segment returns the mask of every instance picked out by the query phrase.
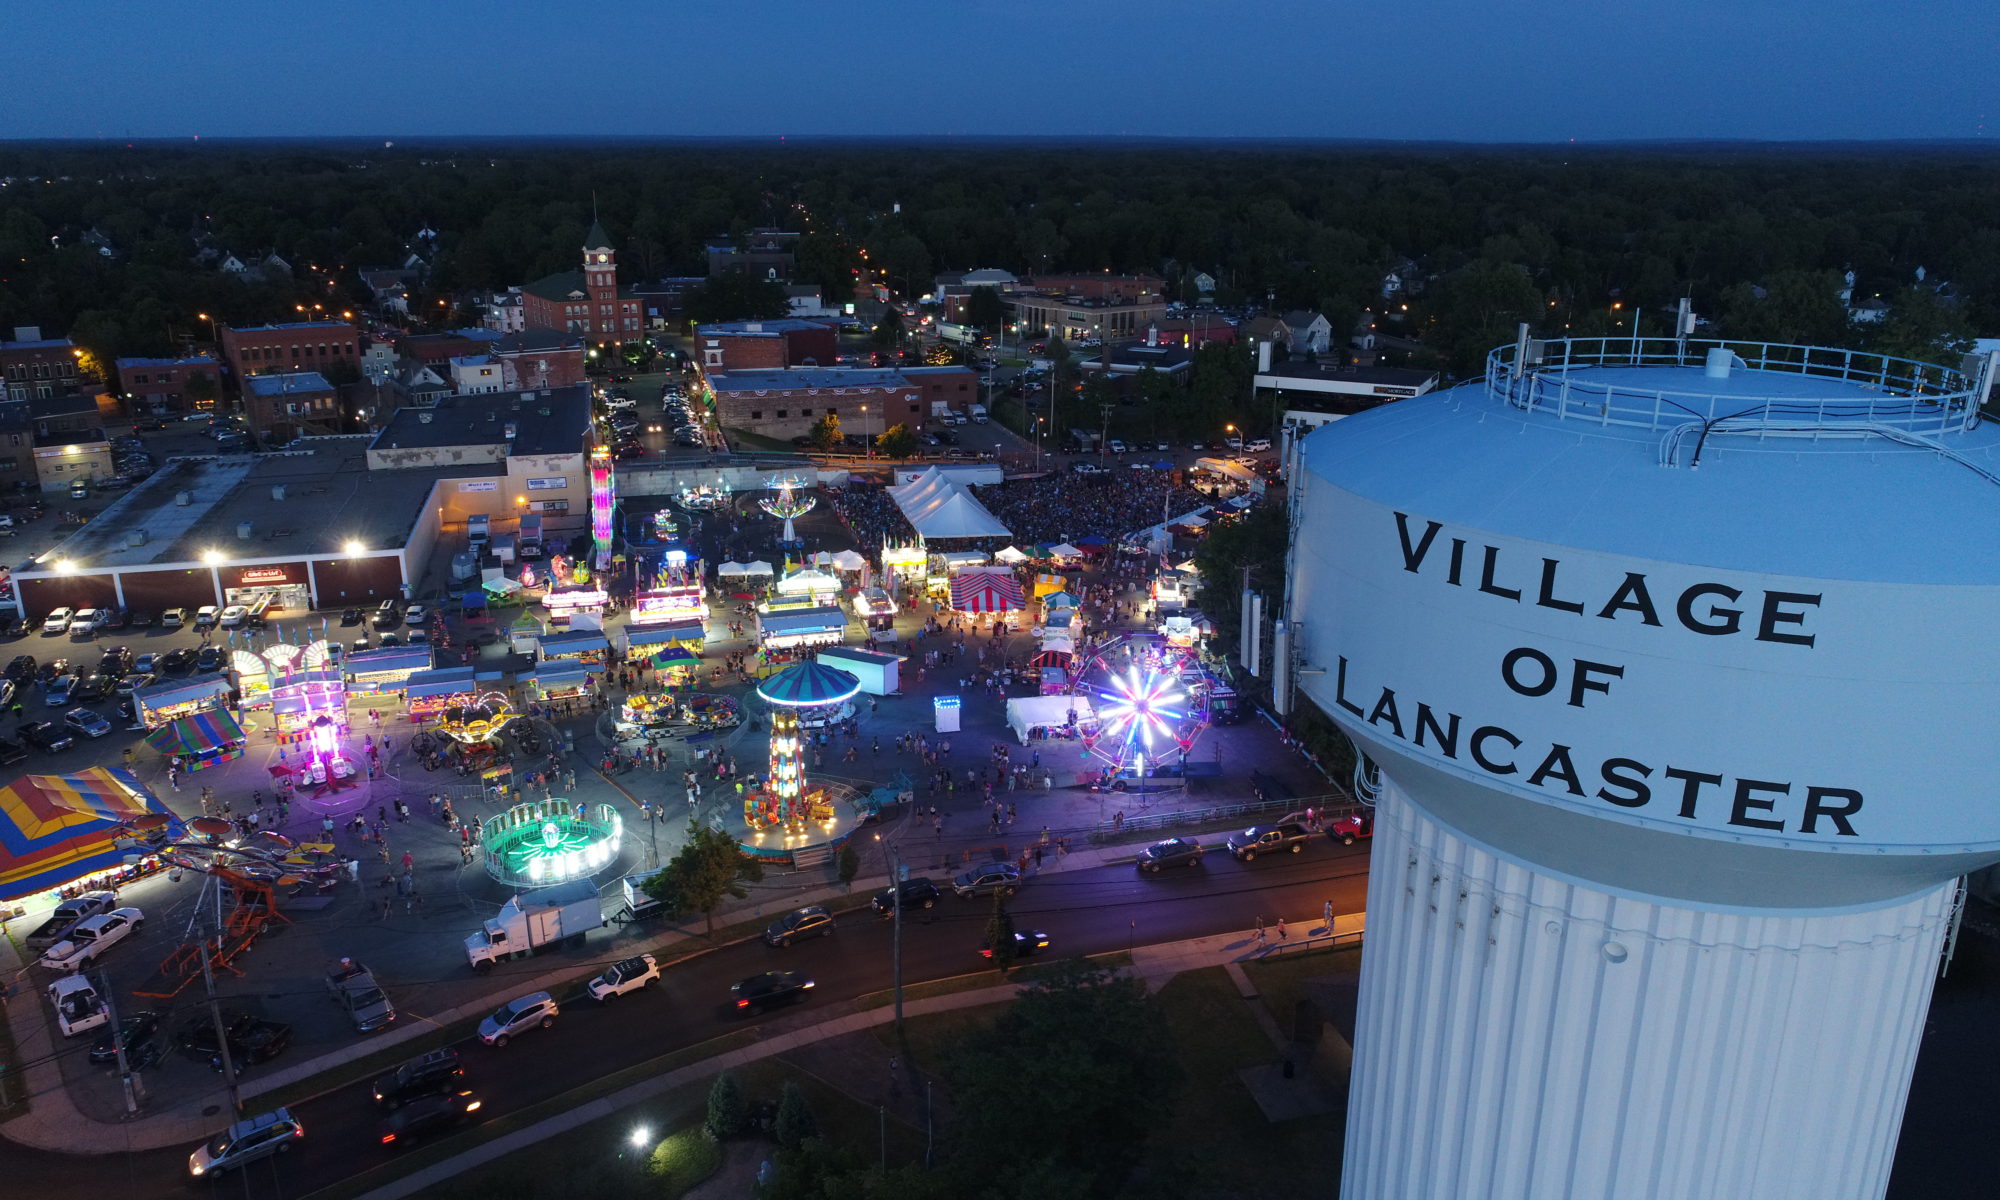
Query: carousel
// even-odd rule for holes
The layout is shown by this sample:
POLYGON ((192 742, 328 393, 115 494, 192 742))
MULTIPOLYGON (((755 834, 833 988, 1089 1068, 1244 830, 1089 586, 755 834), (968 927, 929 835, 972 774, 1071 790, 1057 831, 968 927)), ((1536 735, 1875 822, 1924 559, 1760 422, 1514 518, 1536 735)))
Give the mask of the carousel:
POLYGON ((560 797, 517 805, 481 823, 479 841, 483 867, 492 879, 508 887, 542 887, 590 877, 616 862, 624 834, 622 818, 612 805, 578 803, 560 797))
POLYGON ((680 507, 691 513, 706 513, 723 511, 732 505, 732 494, 728 489, 719 485, 698 484, 683 488, 675 498, 680 507))
POLYGON ((757 696, 772 706, 768 769, 763 779, 745 790, 736 836, 743 852, 768 862, 804 865, 823 860, 854 834, 862 818, 860 790, 832 779, 810 777, 804 716, 841 710, 861 688, 855 675, 807 661, 775 675, 758 685, 757 696))

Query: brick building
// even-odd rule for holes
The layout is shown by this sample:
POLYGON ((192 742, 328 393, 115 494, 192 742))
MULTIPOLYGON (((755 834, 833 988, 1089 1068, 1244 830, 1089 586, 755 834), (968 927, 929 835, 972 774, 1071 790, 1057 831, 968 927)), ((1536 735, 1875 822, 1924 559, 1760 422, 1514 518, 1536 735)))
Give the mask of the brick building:
POLYGON ((938 412, 938 404, 943 403, 955 412, 963 413, 969 405, 979 401, 978 375, 969 368, 958 366, 902 367, 898 372, 919 389, 923 420, 928 421, 938 412))
POLYGON ((838 361, 837 327, 829 321, 788 318, 771 320, 732 322, 697 326, 695 340, 702 370, 710 372, 781 369, 812 366, 831 367, 838 361))
POLYGON ((896 423, 919 429, 926 417, 925 388, 911 381, 901 371, 882 369, 806 369, 732 372, 708 376, 722 425, 780 439, 805 435, 819 418, 828 414, 836 415, 848 435, 878 434, 896 423))
POLYGON ((0 489, 58 490, 77 480, 107 479, 114 473, 102 416, 94 397, 79 393, 21 399, 0 399, 0 489))
POLYGON ((243 398, 249 427, 268 443, 282 443, 302 434, 323 434, 339 432, 342 426, 341 402, 333 386, 317 371, 253 376, 243 380, 243 398))
POLYGON ((619 285, 615 250, 600 223, 593 222, 583 246, 583 270, 557 273, 522 287, 523 324, 525 328, 579 333, 595 343, 613 343, 640 340, 647 325, 641 299, 630 288, 619 285))
POLYGON ((220 395, 221 363, 210 354, 181 358, 121 358, 116 360, 120 387, 132 405, 134 412, 182 413, 211 408, 220 395), (188 380, 197 376, 208 379, 207 401, 199 404, 187 397, 188 380))
POLYGON ((1108 273, 1093 274, 1053 275, 1032 277, 1015 284, 1011 291, 1060 296, 1070 296, 1082 299, 1117 304, 1142 304, 1150 301, 1164 302, 1164 279, 1149 275, 1113 275, 1108 273))
POLYGON ((0 378, 4 378, 6 399, 19 400, 79 394, 88 381, 78 370, 77 360, 81 352, 68 338, 43 338, 39 327, 16 327, 13 340, 0 340, 0 378))
POLYGON ((586 377, 586 346, 582 335, 551 330, 531 329, 509 335, 493 345, 492 354, 502 367, 504 385, 507 390, 563 388, 584 384, 586 377))
POLYGON ((360 337, 355 327, 346 321, 309 321, 240 328, 224 326, 221 331, 224 360, 240 386, 249 376, 273 373, 323 372, 337 363, 344 363, 360 372, 360 337))
POLYGON ((488 329, 481 328, 446 331, 437 333, 404 335, 396 339, 396 352, 400 358, 413 360, 443 370, 453 358, 487 354, 503 335, 488 329))

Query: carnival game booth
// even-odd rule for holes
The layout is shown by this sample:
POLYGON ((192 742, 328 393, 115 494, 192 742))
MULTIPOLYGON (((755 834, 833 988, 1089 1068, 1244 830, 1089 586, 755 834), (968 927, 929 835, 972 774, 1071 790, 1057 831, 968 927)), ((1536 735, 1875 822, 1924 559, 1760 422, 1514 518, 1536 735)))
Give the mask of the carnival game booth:
POLYGON ((227 711, 199 712, 176 719, 148 734, 144 740, 149 747, 169 757, 179 771, 196 771, 241 757, 244 752, 247 738, 241 727, 227 711))
POLYGON ((463 666, 428 670, 413 674, 405 680, 403 689, 407 711, 411 717, 421 719, 473 703, 479 691, 474 666, 463 666))
POLYGON ((129 770, 95 767, 66 775, 20 777, 0 791, 0 901, 17 900, 49 892, 117 887, 160 868, 157 860, 148 855, 128 864, 126 860, 135 839, 131 828, 141 824, 157 825, 163 831, 178 820, 129 770))
POLYGON ((1040 695, 1029 697, 1012 697, 1007 700, 1006 712, 1008 725, 1024 745, 1036 740, 1075 740, 1096 727, 1096 716, 1089 698, 1075 695, 1040 695))
POLYGON ((929 554, 922 544, 895 546, 885 541, 881 556, 884 571, 894 580, 899 578, 922 577, 929 572, 929 554))
POLYGON ((894 642, 895 638, 894 620, 899 608, 887 591, 878 587, 867 587, 860 590, 851 600, 851 607, 855 615, 869 632, 869 640, 894 642))
POLYGON ((1038 557, 1042 558, 1059 568, 1073 568, 1081 565, 1084 559, 1084 552, 1078 546, 1065 542, 1041 547, 1038 557))
POLYGON ((816 568, 804 568, 787 574, 777 582, 776 591, 780 597, 808 597, 818 604, 832 604, 844 589, 843 581, 835 575, 816 568))
POLYGON ((845 583, 857 587, 866 587, 871 580, 872 570, 866 557, 851 549, 844 549, 827 556, 827 565, 842 578, 845 583))
POLYGON ((510 650, 514 653, 533 655, 540 640, 549 631, 540 620, 525 612, 508 625, 506 634, 510 650))
POLYGON ((1018 565, 1031 560, 1030 555, 1014 546, 1009 545, 996 552, 993 557, 996 562, 1010 566, 1018 565))
POLYGON ((705 643, 705 626, 698 622, 683 622, 675 624, 647 626, 623 625, 609 632, 615 661, 634 662, 655 656, 670 648, 680 648, 698 656, 705 643))
POLYGON ((600 669, 610 656, 610 644, 603 631, 597 628, 546 635, 538 640, 536 652, 538 663, 574 661, 600 669))
POLYGON ((629 623, 644 626, 704 621, 708 614, 706 595, 700 560, 691 558, 683 550, 667 550, 647 575, 647 585, 635 593, 629 623))
POLYGON ((663 648, 651 657, 651 663, 664 683, 671 687, 686 686, 698 681, 702 665, 700 658, 694 653, 679 645, 671 645, 663 648))
POLYGON ((815 656, 817 662, 855 677, 862 693, 884 697, 900 692, 899 668, 904 656, 851 647, 823 647, 815 656))
POLYGON ((352 653, 340 666, 349 683, 349 691, 357 693, 400 694, 410 676, 433 668, 432 653, 428 646, 390 647, 352 653))
POLYGON ((838 645, 845 642, 849 619, 842 609, 825 605, 798 609, 763 612, 757 614, 759 644, 766 649, 779 650, 838 645))
POLYGON ((602 669, 575 659, 568 659, 542 663, 521 680, 531 697, 542 701, 579 699, 591 696, 602 669))
POLYGON ((201 714, 225 711, 230 704, 233 689, 229 680, 220 674, 197 678, 157 683, 134 692, 133 697, 138 720, 149 730, 158 730, 177 720, 201 714))
POLYGON ((548 615, 548 621, 553 627, 566 628, 579 616, 601 618, 608 604, 609 596, 603 588, 594 582, 549 589, 542 597, 541 603, 548 615))

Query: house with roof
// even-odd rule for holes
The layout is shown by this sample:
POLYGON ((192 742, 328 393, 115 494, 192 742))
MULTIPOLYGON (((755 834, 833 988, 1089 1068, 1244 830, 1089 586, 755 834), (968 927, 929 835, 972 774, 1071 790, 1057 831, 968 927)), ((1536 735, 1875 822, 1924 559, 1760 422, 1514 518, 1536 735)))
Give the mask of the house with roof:
POLYGON ((524 327, 578 333, 600 345, 639 340, 646 327, 642 303, 632 289, 619 283, 616 251, 601 223, 594 220, 584 239, 582 270, 556 273, 522 286, 524 327))
POLYGON ((487 328, 504 335, 519 332, 526 328, 523 294, 521 287, 510 287, 506 292, 493 294, 484 306, 482 324, 487 328))
POLYGON ((342 410, 336 389, 318 372, 306 371, 280 374, 253 375, 242 379, 247 424, 268 444, 280 444, 302 435, 341 432, 342 410))
POLYGON ((1294 355, 1319 355, 1327 352, 1331 341, 1331 324, 1324 315, 1311 310, 1294 310, 1285 314, 1283 320, 1287 333, 1287 345, 1294 355))
POLYGON ((360 272, 360 279, 369 292, 372 300, 378 310, 409 315, 409 293, 421 281, 421 271, 406 267, 379 267, 365 269, 360 272))

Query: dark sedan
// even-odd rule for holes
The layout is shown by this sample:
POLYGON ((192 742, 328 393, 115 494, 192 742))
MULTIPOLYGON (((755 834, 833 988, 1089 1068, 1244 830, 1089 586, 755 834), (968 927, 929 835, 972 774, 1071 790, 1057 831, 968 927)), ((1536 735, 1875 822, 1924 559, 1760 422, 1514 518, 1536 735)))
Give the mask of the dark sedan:
POLYGON ((796 940, 825 936, 834 931, 832 914, 823 906, 815 905, 793 911, 770 925, 764 933, 765 942, 774 946, 787 946, 796 940))
POLYGON ((483 1104, 468 1091, 428 1096, 410 1101, 383 1121, 380 1144, 401 1147, 427 1136, 457 1127, 473 1117, 483 1104))
POLYGON ((100 700, 111 693, 116 681, 115 677, 99 673, 94 673, 80 678, 72 692, 71 699, 78 702, 88 703, 100 700))
POLYGON ((349 608, 342 612, 340 624, 344 627, 350 627, 361 624, 365 618, 363 611, 357 608, 349 608))
MULTIPOLYGON (((1047 933, 1040 931, 1024 931, 1016 930, 1010 934, 1013 945, 1013 957, 1018 958, 1030 957, 1051 946, 1051 939, 1047 933)), ((982 957, 990 959, 994 957, 994 948, 990 940, 982 943, 980 952, 982 957)))
POLYGON ((1176 838, 1158 842, 1140 851, 1135 861, 1139 869, 1155 874, 1169 866, 1191 866, 1199 864, 1205 851, 1197 840, 1184 838, 1176 838))
POLYGON ((150 1010, 143 1010, 123 1017, 115 1034, 106 1031, 90 1048, 87 1056, 92 1063, 114 1063, 121 1045, 126 1056, 128 1066, 138 1068, 150 1064, 158 1055, 157 1043, 152 1040, 160 1025, 158 1013, 150 1010))
POLYGON ((194 668, 198 655, 193 648, 182 648, 168 652, 161 657, 159 664, 163 672, 173 675, 183 675, 194 668))
MULTIPOLYGON (((269 1061, 290 1046, 293 1033, 291 1025, 263 1020, 249 1014, 225 1014, 228 1044, 233 1066, 240 1069, 246 1065, 269 1061)), ((220 1069, 220 1054, 214 1021, 199 1019, 181 1033, 178 1042, 181 1050, 190 1057, 220 1069)))
POLYGON ((198 652, 195 659, 195 666, 197 670, 204 672, 210 672, 218 670, 221 666, 223 661, 223 652, 221 648, 212 645, 202 647, 198 652))
POLYGON ((75 744, 75 739, 69 732, 51 722, 41 721, 22 725, 18 732, 23 741, 44 752, 54 752, 69 748, 75 744))
POLYGON ((18 685, 23 684, 35 677, 38 665, 36 658, 30 655, 19 655, 10 660, 4 672, 5 679, 18 685))
POLYGON ((38 677, 45 685, 65 674, 69 674, 71 664, 67 658, 56 658, 42 664, 37 671, 38 677))
POLYGON ((773 1007, 802 1002, 815 984, 812 979, 797 971, 775 971, 762 973, 732 985, 731 991, 734 1008, 739 1012, 758 1013, 773 1007))

